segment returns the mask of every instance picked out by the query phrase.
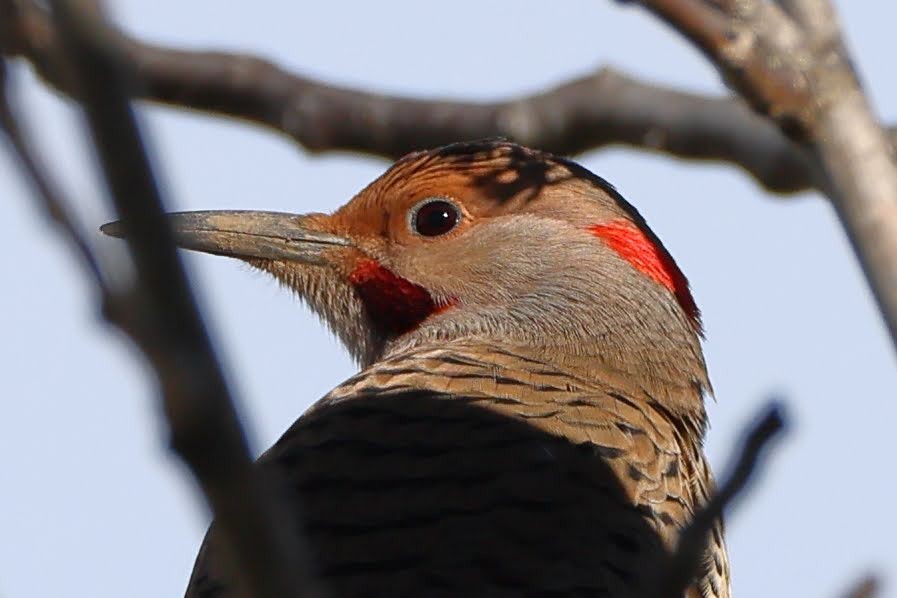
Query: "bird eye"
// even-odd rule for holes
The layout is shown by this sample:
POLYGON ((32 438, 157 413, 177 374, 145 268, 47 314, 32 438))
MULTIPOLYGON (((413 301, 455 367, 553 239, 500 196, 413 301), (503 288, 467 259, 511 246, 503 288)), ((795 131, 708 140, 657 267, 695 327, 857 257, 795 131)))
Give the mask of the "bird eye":
POLYGON ((448 233, 457 225, 461 218, 459 208, 452 203, 443 199, 431 199, 424 202, 411 212, 411 225, 413 230, 422 236, 433 237, 448 233))

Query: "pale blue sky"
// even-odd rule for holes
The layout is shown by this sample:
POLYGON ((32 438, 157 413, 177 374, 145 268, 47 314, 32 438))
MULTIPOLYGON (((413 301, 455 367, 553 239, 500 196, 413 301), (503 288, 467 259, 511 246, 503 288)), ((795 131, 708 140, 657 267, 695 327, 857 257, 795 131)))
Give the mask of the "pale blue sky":
MULTIPOLYGON (((785 199, 768 196, 739 171, 723 166, 694 165, 620 149, 586 154, 579 161, 614 183, 643 213, 691 279, 707 328, 706 352, 718 400, 712 404, 708 452, 717 469, 726 462, 738 432, 772 391, 786 395, 795 426, 749 496, 730 517, 728 534, 737 596, 832 596, 870 568, 887 574, 887 596, 897 596, 897 521, 892 439, 897 412, 897 362, 859 269, 829 205, 813 193, 785 199)), ((166 451, 151 379, 128 345, 99 321, 93 295, 71 255, 39 218, 7 153, 0 151, 0 191, 5 214, 0 221, 0 331, 0 596, 160 597, 182 593, 208 517, 182 467, 166 451)), ((715 72, 683 41, 636 7, 624 8, 608 0, 494 3, 460 0, 449 3, 332 1, 308 6, 270 0, 247 3, 126 0, 110 4, 127 29, 149 39, 177 45, 248 50, 328 81, 416 95, 490 99, 532 91, 607 63, 658 82, 715 94, 722 89, 715 72)), ((354 370, 346 355, 306 310, 268 278, 230 260, 191 255, 188 262, 215 338, 241 400, 256 452, 269 445, 307 406, 354 370)), ((247 208, 330 212, 388 166, 381 160, 345 155, 310 156, 284 139, 241 124, 156 107, 143 111, 174 209, 247 208)), ((82 219, 92 231, 108 218, 69 104, 42 90, 22 68, 29 117, 54 168, 80 202, 82 219)), ((897 118, 893 31, 897 2, 839 2, 850 42, 879 112, 892 123, 897 118)), ((104 251, 116 251, 115 242, 96 238, 104 251)))

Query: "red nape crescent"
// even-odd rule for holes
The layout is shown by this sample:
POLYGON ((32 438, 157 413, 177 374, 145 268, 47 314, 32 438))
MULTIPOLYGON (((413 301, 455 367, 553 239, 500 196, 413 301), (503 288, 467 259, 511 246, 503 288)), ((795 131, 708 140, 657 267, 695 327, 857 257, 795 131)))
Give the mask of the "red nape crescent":
POLYGON ((701 331, 700 313, 690 291, 688 282, 685 276, 668 253, 633 223, 627 220, 620 219, 604 224, 597 224, 590 227, 589 231, 603 241, 636 269, 672 292, 682 308, 689 317, 695 329, 701 331))
POLYGON ((426 289, 398 276, 372 259, 361 260, 349 276, 349 281, 355 288, 364 305, 374 325, 387 335, 397 337, 418 327, 424 320, 453 306, 455 302, 437 303, 426 289))

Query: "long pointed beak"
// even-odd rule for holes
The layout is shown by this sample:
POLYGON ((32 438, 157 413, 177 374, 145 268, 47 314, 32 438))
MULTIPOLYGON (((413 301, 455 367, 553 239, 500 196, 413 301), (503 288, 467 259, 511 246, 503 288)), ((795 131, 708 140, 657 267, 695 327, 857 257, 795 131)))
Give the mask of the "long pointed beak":
MULTIPOLYGON (((236 258, 256 258, 295 261, 312 264, 324 263, 323 253, 329 248, 351 246, 351 241, 345 237, 308 228, 305 224, 308 217, 289 213, 254 211, 201 211, 168 214, 175 243, 182 248, 236 258)), ((120 238, 126 236, 121 222, 112 222, 102 226, 100 230, 107 235, 120 238)))

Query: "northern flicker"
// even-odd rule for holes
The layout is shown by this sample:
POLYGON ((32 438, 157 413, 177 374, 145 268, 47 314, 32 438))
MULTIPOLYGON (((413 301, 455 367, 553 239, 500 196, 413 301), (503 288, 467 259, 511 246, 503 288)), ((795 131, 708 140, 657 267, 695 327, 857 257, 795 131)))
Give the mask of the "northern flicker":
MULTIPOLYGON (((711 475, 701 447, 707 421, 702 396, 710 389, 700 343, 702 323, 685 277, 640 215, 609 183, 573 162, 504 141, 455 144, 406 156, 332 215, 255 212, 195 212, 170 215, 177 242, 185 248, 238 258, 275 276, 319 314, 361 366, 361 371, 314 404, 258 461, 280 484, 312 546, 315 569, 334 596, 637 596, 651 579, 663 552, 673 550, 679 530, 712 491, 711 475)), ((214 523, 198 557, 186 596, 206 598, 232 596, 232 576, 218 563, 214 523)), ((729 569, 720 523, 712 532, 701 571, 686 596, 729 597, 729 569)))

